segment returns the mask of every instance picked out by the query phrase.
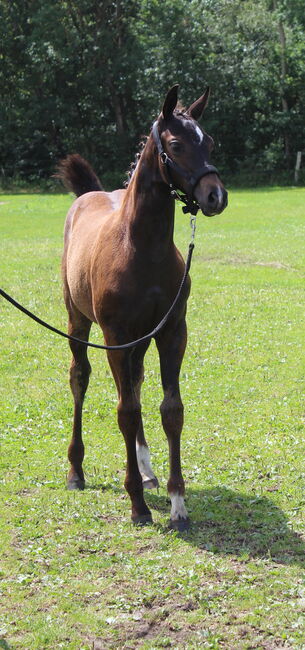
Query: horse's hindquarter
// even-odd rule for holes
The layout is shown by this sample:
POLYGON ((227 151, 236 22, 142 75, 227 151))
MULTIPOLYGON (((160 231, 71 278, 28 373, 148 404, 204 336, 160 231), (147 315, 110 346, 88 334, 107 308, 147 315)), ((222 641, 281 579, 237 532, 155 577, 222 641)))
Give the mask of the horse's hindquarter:
POLYGON ((63 258, 63 276, 65 288, 67 307, 71 304, 92 321, 96 321, 92 298, 91 275, 92 260, 101 228, 105 233, 111 228, 115 210, 119 206, 125 191, 121 190, 113 193, 99 192, 91 192, 83 195, 74 202, 67 216, 65 230, 65 248, 63 258))

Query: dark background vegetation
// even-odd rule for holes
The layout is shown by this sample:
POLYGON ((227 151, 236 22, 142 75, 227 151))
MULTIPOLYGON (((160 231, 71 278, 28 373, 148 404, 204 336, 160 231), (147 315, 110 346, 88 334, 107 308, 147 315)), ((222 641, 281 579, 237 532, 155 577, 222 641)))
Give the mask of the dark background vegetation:
MULTIPOLYGON (((159 112, 165 92, 175 82, 180 83, 182 100, 186 105, 201 95, 207 84, 212 87, 212 97, 205 118, 205 127, 213 135, 216 145, 214 159, 227 179, 240 184, 293 183, 296 152, 305 150, 305 16, 303 0, 115 0, 0 0, 0 77, 1 99, 0 130, 0 170, 2 186, 38 184, 50 188, 57 160, 70 152, 79 152, 93 164, 107 189, 122 184, 126 170, 134 156, 141 136, 148 133, 152 120, 159 112)), ((305 181, 305 174, 301 169, 300 182, 305 181)))

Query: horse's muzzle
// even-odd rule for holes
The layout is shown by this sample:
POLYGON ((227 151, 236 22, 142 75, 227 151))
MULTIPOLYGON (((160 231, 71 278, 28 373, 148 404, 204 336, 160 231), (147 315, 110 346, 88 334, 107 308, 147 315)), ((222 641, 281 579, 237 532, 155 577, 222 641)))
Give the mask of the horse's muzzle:
POLYGON ((228 206, 228 194, 218 176, 212 174, 201 179, 195 188, 194 195, 203 213, 207 216, 213 216, 222 212, 228 206))

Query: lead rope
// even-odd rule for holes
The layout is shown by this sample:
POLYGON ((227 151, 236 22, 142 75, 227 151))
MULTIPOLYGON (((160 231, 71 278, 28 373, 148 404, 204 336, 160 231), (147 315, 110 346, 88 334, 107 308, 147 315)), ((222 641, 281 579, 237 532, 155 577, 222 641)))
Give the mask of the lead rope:
POLYGON ((67 334, 56 328, 44 321, 20 304, 6 292, 0 288, 0 295, 23 313, 42 326, 59 335, 71 341, 93 348, 107 350, 119 350, 132 348, 139 344, 152 339, 166 324, 176 305, 180 297, 185 284, 188 273, 190 269, 192 256, 195 244, 194 243, 196 227, 196 217, 192 216, 190 220, 191 230, 191 240, 189 246, 188 255, 182 280, 175 299, 170 308, 158 325, 148 334, 131 342, 119 345, 114 345, 110 346, 92 343, 67 334))

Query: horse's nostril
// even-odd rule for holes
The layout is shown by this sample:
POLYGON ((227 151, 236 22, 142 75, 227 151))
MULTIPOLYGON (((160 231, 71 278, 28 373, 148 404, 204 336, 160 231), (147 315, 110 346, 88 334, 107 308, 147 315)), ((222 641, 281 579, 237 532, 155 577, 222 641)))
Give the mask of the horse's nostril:
POLYGON ((217 205, 218 201, 218 196, 216 192, 212 191, 211 191, 208 196, 208 202, 210 206, 214 206, 217 205))

